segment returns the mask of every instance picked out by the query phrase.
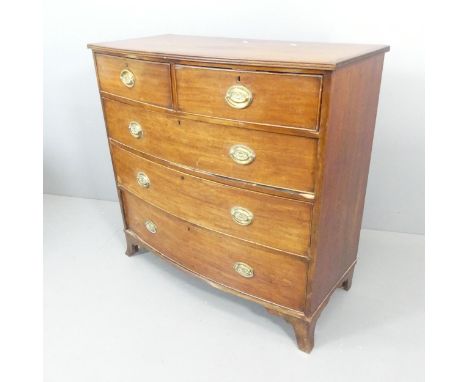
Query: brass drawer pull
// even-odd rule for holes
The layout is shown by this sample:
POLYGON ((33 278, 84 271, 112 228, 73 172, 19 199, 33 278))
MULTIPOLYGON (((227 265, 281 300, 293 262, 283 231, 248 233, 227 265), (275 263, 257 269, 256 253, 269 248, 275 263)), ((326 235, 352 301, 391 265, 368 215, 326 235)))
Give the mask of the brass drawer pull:
POLYGON ((247 165, 251 163, 255 160, 255 152, 250 148, 244 145, 238 144, 237 145, 233 145, 230 149, 229 154, 233 161, 239 164, 243 165, 247 165))
POLYGON ((150 180, 148 176, 143 172, 138 172, 136 178, 139 185, 144 188, 148 188, 150 185, 150 180))
POLYGON ((128 128, 130 133, 134 138, 139 139, 141 138, 143 134, 143 130, 141 126, 138 122, 134 121, 131 121, 129 124, 128 128))
POLYGON ((128 69, 123 69, 120 73, 120 79, 121 81, 126 87, 131 88, 135 85, 135 76, 133 72, 128 69))
POLYGON ((156 224, 152 221, 150 220, 146 220, 145 222, 145 226, 148 231, 153 234, 155 234, 157 232, 157 228, 156 224))
POLYGON ((251 103, 253 99, 252 92, 246 87, 242 85, 234 85, 230 87, 226 90, 225 100, 230 107, 237 109, 243 109, 248 107, 251 103))
POLYGON ((236 206, 232 208, 231 209, 231 216, 234 222, 240 225, 245 226, 249 225, 253 222, 254 217, 253 213, 249 210, 245 208, 237 206, 236 206))
POLYGON ((254 271, 252 267, 245 263, 241 262, 236 262, 233 267, 236 272, 242 276, 246 278, 252 278, 254 275, 254 271))

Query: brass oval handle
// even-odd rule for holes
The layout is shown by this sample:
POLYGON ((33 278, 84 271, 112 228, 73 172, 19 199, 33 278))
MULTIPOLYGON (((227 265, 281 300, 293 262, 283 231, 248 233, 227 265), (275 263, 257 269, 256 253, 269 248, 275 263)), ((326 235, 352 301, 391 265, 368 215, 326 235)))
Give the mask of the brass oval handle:
POLYGON ((135 85, 135 76, 133 72, 131 70, 127 69, 123 69, 120 73, 120 79, 121 81, 126 87, 131 88, 135 85))
POLYGON ((143 130, 141 126, 138 122, 134 121, 131 121, 129 124, 128 128, 130 133, 134 138, 139 139, 141 138, 143 134, 143 130))
POLYGON ((242 276, 246 278, 252 278, 254 275, 254 269, 249 265, 245 263, 241 262, 236 262, 233 267, 236 272, 242 276))
POLYGON ((255 160, 255 153, 252 149, 247 146, 239 144, 232 146, 229 151, 229 154, 233 161, 239 164, 243 165, 247 165, 251 163, 255 160))
POLYGON ((148 231, 153 234, 155 234, 157 231, 157 227, 155 223, 151 220, 146 220, 145 222, 145 226, 148 231))
POLYGON ((243 109, 248 107, 252 103, 253 99, 253 95, 251 91, 246 87, 242 85, 233 85, 227 89, 225 96, 225 100, 228 105, 233 108, 238 109, 243 109))
POLYGON ((253 213, 249 210, 245 208, 237 206, 231 208, 231 216, 234 222, 240 225, 245 226, 249 225, 253 222, 254 217, 253 213))
POLYGON ((150 180, 148 176, 143 172, 138 172, 136 178, 139 185, 144 188, 148 188, 150 185, 150 180))

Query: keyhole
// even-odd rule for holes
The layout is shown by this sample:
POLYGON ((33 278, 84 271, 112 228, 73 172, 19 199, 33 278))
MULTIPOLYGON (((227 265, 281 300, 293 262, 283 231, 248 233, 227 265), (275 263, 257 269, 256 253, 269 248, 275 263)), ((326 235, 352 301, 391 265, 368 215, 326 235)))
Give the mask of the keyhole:
POLYGON ((239 82, 241 81, 241 77, 239 75, 237 78, 238 83, 239 82))

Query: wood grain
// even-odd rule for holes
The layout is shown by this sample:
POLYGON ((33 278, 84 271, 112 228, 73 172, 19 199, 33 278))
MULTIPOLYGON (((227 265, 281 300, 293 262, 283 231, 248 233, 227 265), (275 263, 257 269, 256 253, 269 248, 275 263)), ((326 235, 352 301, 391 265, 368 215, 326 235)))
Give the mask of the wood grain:
POLYGON ((373 137, 384 55, 381 54, 338 70, 332 74, 329 93, 327 123, 325 129, 325 139, 321 140, 322 166, 316 200, 317 207, 314 216, 312 240, 313 256, 315 260, 309 271, 308 301, 306 314, 311 315, 335 286, 346 270, 355 262, 357 254, 373 137))
POLYGON ((307 261, 294 256, 274 254, 260 247, 254 248, 247 246, 241 241, 200 228, 166 213, 146 203, 140 199, 128 193, 124 192, 122 196, 126 217, 129 227, 136 235, 173 261, 198 274, 202 275, 207 279, 236 290, 279 305, 293 309, 300 310, 304 309, 304 303, 307 268, 307 261), (235 262, 243 262, 254 268, 254 278, 245 278, 234 271, 233 267, 235 262), (157 231, 154 235, 146 229, 145 222, 150 218, 157 226, 157 231))
POLYGON ((194 36, 168 35, 162 35, 119 41, 90 44, 87 46, 96 51, 115 52, 127 52, 133 55, 145 56, 152 59, 162 60, 166 59, 173 60, 183 58, 205 63, 222 63, 243 65, 247 64, 260 66, 265 65, 284 67, 298 67, 331 70, 367 56, 388 51, 389 47, 385 45, 343 44, 322 43, 299 41, 280 41, 194 36))
POLYGON ((178 108, 180 111, 208 116, 212 116, 236 120, 269 124, 274 125, 300 127, 317 130, 321 88, 321 76, 307 75, 262 73, 247 71, 227 70, 176 65, 175 70, 177 89, 178 108), (226 91, 232 86, 238 84, 245 86, 253 93, 253 100, 250 106, 244 109, 235 109, 229 106, 225 100, 226 91))
MULTIPOLYGON (((250 122, 228 119, 211 116, 206 116, 188 113, 173 109, 164 108, 153 104, 147 103, 124 97, 103 91, 101 91, 101 97, 123 103, 142 108, 149 111, 153 111, 175 118, 208 123, 217 125, 230 126, 247 129, 271 132, 276 134, 293 135, 312 138, 318 138, 321 136, 320 131, 303 128, 288 126, 280 126, 250 122)), ((176 95, 174 97, 174 102, 177 102, 176 95)))
POLYGON ((356 261, 384 55, 389 46, 300 43, 190 37, 169 35, 110 43, 89 45, 93 50, 126 235, 128 256, 134 255, 142 247, 147 247, 217 288, 261 304, 274 314, 282 316, 293 326, 299 349, 310 352, 314 344, 314 329, 319 316, 337 287, 350 290, 356 261), (254 103, 242 110, 231 109, 224 100, 226 89, 233 84, 242 84, 253 91, 254 103), (256 152, 256 160, 246 167, 235 164, 229 156, 229 148, 235 144, 245 144, 256 152), (254 212, 253 224, 241 226, 233 222, 229 210, 235 204, 254 212), (123 67, 128 67, 137 74, 137 85, 131 91, 120 84, 119 74, 123 67), (233 264, 240 261, 254 267, 254 278, 244 278, 234 271, 233 264), (143 126, 143 137, 137 140, 128 133, 129 121, 136 121, 143 126), (137 171, 144 171, 151 180, 150 188, 141 188, 136 181, 137 171), (157 224, 157 232, 153 235, 144 226, 149 218, 157 224))
POLYGON ((111 145, 114 166, 118 183, 126 189, 148 202, 172 214, 198 225, 246 240, 304 256, 308 254, 310 238, 310 222, 312 207, 311 203, 304 203, 223 185, 192 176, 185 173, 173 170, 142 158, 114 145, 111 145), (235 223, 230 214, 231 208, 237 206, 246 208, 254 214, 253 222, 249 225, 243 226, 235 223), (152 184, 147 188, 141 187, 136 180, 136 176, 142 170, 149 178, 152 184))
POLYGON ((152 112, 144 109, 110 100, 104 98, 103 103, 110 137, 130 147, 156 157, 178 164, 235 179, 240 179, 255 183, 309 192, 313 192, 314 187, 317 146, 317 140, 299 137, 256 131, 169 117, 163 113, 152 112), (236 144, 243 144, 253 149, 256 155, 255 161, 248 165, 241 165, 234 162, 229 155, 229 149, 236 144), (129 134, 128 126, 131 121, 137 121, 143 128, 143 137, 137 140, 129 134))
POLYGON ((119 58, 105 55, 96 54, 96 62, 101 91, 112 93, 121 96, 134 99, 138 101, 146 102, 168 108, 172 108, 172 96, 170 74, 170 65, 161 63, 153 63, 130 59, 119 58), (126 87, 120 80, 120 72, 124 69, 129 69, 135 74, 135 85, 131 88, 126 87))

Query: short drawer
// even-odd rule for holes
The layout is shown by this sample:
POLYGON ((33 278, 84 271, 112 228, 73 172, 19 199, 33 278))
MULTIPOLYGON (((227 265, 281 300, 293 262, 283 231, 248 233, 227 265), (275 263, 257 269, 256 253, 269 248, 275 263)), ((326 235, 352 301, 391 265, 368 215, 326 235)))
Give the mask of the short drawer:
POLYGON ((283 306, 303 311, 306 287, 307 262, 301 258, 269 252, 268 250, 198 227, 170 215, 161 210, 150 205, 133 195, 123 192, 122 199, 128 229, 132 231, 140 238, 163 255, 187 269, 211 281, 216 282, 240 292, 283 306))
POLYGON ((170 73, 170 64, 148 62, 139 60, 122 58, 97 54, 96 61, 100 90, 110 93, 138 101, 149 103, 167 108, 172 107, 172 95, 170 73))
POLYGON ((149 111, 138 106, 133 106, 104 98, 104 109, 109 136, 127 146, 167 161, 214 174, 270 186, 308 192, 314 192, 317 149, 317 139, 233 127, 170 117, 160 112, 149 111))
POLYGON ((179 172, 140 157, 115 145, 111 145, 113 161, 118 183, 126 189, 154 205, 172 214, 198 225, 252 242, 306 256, 310 238, 311 204, 232 187, 179 172))
POLYGON ((314 130, 318 129, 318 119, 320 104, 322 81, 322 77, 317 75, 286 74, 205 68, 177 65, 175 70, 176 76, 178 107, 180 111, 202 115, 256 123, 305 128, 314 130))

